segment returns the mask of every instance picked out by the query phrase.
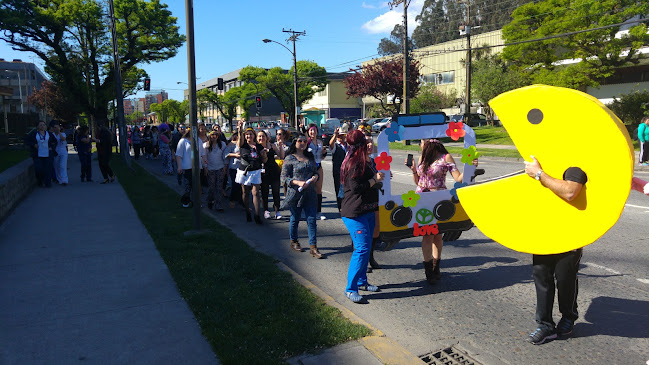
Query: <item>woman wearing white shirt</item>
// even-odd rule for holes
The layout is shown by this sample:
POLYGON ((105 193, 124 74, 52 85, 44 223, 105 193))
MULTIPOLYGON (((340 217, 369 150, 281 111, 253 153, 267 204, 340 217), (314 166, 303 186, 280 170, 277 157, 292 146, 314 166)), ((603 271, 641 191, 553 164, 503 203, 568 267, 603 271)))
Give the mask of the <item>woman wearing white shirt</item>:
MULTIPOLYGON (((182 180, 185 192, 181 198, 182 207, 190 207, 191 202, 192 182, 192 150, 190 136, 191 138, 191 129, 187 128, 178 144, 176 151, 176 159, 178 168, 177 173, 182 176, 182 180)), ((202 143, 198 143, 199 157, 199 171, 206 164, 205 153, 202 143)))
POLYGON ((225 175, 224 151, 226 146, 220 139, 220 127, 215 126, 214 130, 208 134, 208 141, 203 144, 204 149, 206 153, 208 178, 208 193, 207 200, 209 209, 213 208, 217 211, 221 212, 224 211, 223 206, 223 193, 222 188, 225 175))
MULTIPOLYGON (((318 127, 314 124, 310 124, 307 131, 308 137, 308 151, 314 155, 317 168, 317 172, 319 176, 324 176, 322 166, 322 160, 326 155, 323 142, 317 138, 318 136, 318 127)), ((318 179, 315 186, 318 200, 317 213, 317 218, 321 220, 327 219, 321 213, 322 200, 323 198, 322 193, 322 189, 323 179, 318 179)))
POLYGON ((61 131, 61 127, 58 121, 52 120, 50 124, 57 141, 57 145, 55 150, 57 154, 54 158, 54 163, 53 165, 57 182, 65 187, 68 183, 67 166, 68 155, 66 134, 61 131))

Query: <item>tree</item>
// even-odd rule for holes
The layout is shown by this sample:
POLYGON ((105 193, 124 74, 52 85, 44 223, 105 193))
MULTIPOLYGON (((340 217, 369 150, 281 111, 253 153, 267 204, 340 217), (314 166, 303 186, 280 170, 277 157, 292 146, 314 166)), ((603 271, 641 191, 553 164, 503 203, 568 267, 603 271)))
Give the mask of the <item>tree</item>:
POLYGON ((525 79, 521 73, 513 68, 498 55, 495 55, 482 58, 472 62, 472 73, 471 94, 479 101, 488 120, 493 121, 494 117, 493 111, 488 104, 489 101, 500 94, 526 85, 525 79))
POLYGON ((461 38, 458 27, 467 23, 466 5, 460 5, 468 2, 471 11, 468 24, 472 27, 471 34, 475 35, 499 29, 510 21, 511 12, 518 6, 531 1, 527 0, 471 0, 460 2, 456 0, 425 0, 421 13, 416 18, 418 25, 414 30, 412 36, 414 45, 419 48, 461 38))
MULTIPOLYGON (((403 52, 403 40, 404 28, 402 24, 396 24, 393 29, 391 33, 389 38, 382 38, 379 44, 377 51, 379 55, 384 56, 401 53, 403 52)), ((413 48, 412 38, 408 38, 408 47, 411 51, 413 48)))
MULTIPOLYGON (((401 108, 401 101, 403 94, 403 57, 396 57, 386 60, 379 60, 362 68, 361 72, 357 71, 344 79, 344 84, 347 89, 347 93, 348 97, 361 97, 370 96, 378 100, 383 109, 392 113, 398 114, 401 108), (389 94, 400 98, 392 104, 386 104, 386 98, 389 94)), ((418 91, 420 82, 419 79, 419 62, 411 59, 409 73, 409 87, 409 98, 414 98, 418 91)))
POLYGON ((169 121, 173 123, 181 123, 185 122, 185 118, 189 113, 189 104, 187 100, 185 100, 182 102, 172 99, 168 99, 159 104, 155 103, 150 106, 150 110, 157 113, 161 121, 165 122, 169 121))
MULTIPOLYGON (((33 53, 45 62, 45 69, 66 96, 80 103, 84 111, 96 118, 106 118, 109 103, 115 96, 112 50, 110 40, 108 11, 105 2, 100 0, 62 0, 42 1, 0 0, 0 39, 11 45, 13 49, 33 53)), ((125 96, 139 88, 139 82, 146 73, 136 66, 143 64, 162 61, 174 56, 185 39, 178 31, 176 19, 160 0, 115 0, 115 11, 118 45, 124 85, 125 96)))
POLYGON ((444 108, 448 108, 455 105, 456 96, 455 93, 443 94, 433 83, 421 85, 419 91, 416 96, 416 97, 411 100, 410 109, 410 113, 426 113, 437 112, 444 108))
POLYGON ((76 122, 76 118, 81 111, 81 107, 78 102, 66 96, 56 84, 46 80, 41 84, 41 88, 37 90, 35 89, 29 97, 28 102, 43 110, 47 109, 47 113, 54 118, 70 123, 76 122))
POLYGON ((641 91, 637 90, 628 94, 623 94, 617 99, 607 106, 626 124, 629 126, 629 130, 632 131, 638 126, 640 122, 645 116, 649 116, 649 93, 646 89, 641 91))
MULTIPOLYGON (((240 71, 239 79, 247 83, 256 83, 260 91, 267 90, 277 99, 282 106, 285 112, 289 114, 290 120, 295 120, 295 108, 293 86, 293 67, 287 72, 279 67, 276 67, 269 70, 259 67, 247 66, 240 71)), ((315 93, 322 91, 325 87, 327 83, 326 72, 325 68, 312 61, 297 61, 298 90, 297 101, 298 107, 301 107, 304 103, 312 98, 315 93)), ((242 90, 241 98, 245 98, 251 95, 248 91, 242 90)), ((244 108, 245 113, 249 108, 244 108)))
POLYGON ((503 49, 503 57, 529 76, 535 82, 584 90, 586 86, 598 86, 602 80, 613 74, 615 68, 638 63, 647 56, 639 53, 638 49, 649 42, 646 24, 635 24, 625 33, 618 34, 620 28, 616 26, 602 29, 595 29, 600 27, 624 22, 634 17, 649 13, 649 1, 625 0, 576 1, 568 0, 543 0, 521 6, 512 13, 512 22, 503 28, 503 37, 507 43, 538 39, 570 32, 593 29, 586 32, 539 41, 508 46, 503 49), (564 60, 576 60, 576 63, 564 64, 557 62, 564 60))
MULTIPOLYGON (((125 116, 126 122, 129 124, 133 124, 138 123, 144 120, 145 116, 142 112, 138 111, 134 111, 134 112, 125 116)), ((156 105, 158 104, 153 104, 156 105)))

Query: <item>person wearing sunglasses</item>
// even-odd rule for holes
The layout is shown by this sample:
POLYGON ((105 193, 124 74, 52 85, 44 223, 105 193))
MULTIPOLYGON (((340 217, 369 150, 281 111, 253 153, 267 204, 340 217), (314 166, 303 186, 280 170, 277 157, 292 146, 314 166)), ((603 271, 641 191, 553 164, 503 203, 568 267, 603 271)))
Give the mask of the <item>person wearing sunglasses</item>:
POLYGON ((244 129, 245 121, 243 120, 238 123, 238 135, 239 133, 238 143, 241 165, 238 170, 235 181, 242 185, 243 194, 242 198, 246 212, 246 218, 248 222, 252 221, 251 213, 249 209, 249 196, 252 191, 253 202, 255 213, 254 219, 257 224, 263 224, 260 217, 261 205, 260 198, 261 186, 261 176, 263 164, 267 162, 267 154, 263 146, 257 143, 254 129, 249 127, 244 129))
POLYGON ((318 250, 316 234, 317 234, 316 215, 318 200, 316 189, 316 183, 320 178, 315 160, 313 154, 307 150, 308 141, 306 135, 300 134, 291 145, 284 160, 281 177, 281 181, 286 183, 288 187, 288 192, 282 204, 282 208, 288 208, 291 213, 289 228, 289 233, 291 249, 298 252, 303 252, 298 239, 298 225, 303 210, 306 217, 310 248, 310 252, 313 257, 321 259, 325 256, 318 250))

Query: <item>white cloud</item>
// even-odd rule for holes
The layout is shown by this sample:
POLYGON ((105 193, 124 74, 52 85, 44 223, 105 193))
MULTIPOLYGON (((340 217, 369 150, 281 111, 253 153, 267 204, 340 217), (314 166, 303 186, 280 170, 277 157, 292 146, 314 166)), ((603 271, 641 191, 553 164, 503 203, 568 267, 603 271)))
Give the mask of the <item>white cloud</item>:
POLYGON ((361 6, 364 8, 369 9, 376 9, 376 6, 363 2, 361 6))
MULTIPOLYGON (((403 8, 399 6, 394 9, 388 11, 362 25, 362 29, 371 34, 378 34, 382 33, 389 34, 393 29, 395 25, 403 22, 403 8)), ((420 14, 425 0, 412 0, 408 8, 408 26, 409 34, 411 34, 416 25, 415 17, 420 14)), ((387 3, 382 3, 381 7, 387 6, 387 3)), ((367 4, 363 3, 364 8, 367 4)))
POLYGON ((379 2, 378 5, 369 4, 363 1, 361 6, 366 9, 383 9, 389 6, 388 2, 379 2))

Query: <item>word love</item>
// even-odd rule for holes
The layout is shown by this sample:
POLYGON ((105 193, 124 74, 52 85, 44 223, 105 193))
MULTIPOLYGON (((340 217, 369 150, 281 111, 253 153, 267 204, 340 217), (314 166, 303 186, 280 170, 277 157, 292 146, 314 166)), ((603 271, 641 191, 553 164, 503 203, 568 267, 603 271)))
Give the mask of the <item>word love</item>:
POLYGON ((413 236, 418 237, 416 236, 434 235, 439 233, 438 225, 436 224, 418 226, 420 225, 418 223, 414 223, 413 228, 413 236))

